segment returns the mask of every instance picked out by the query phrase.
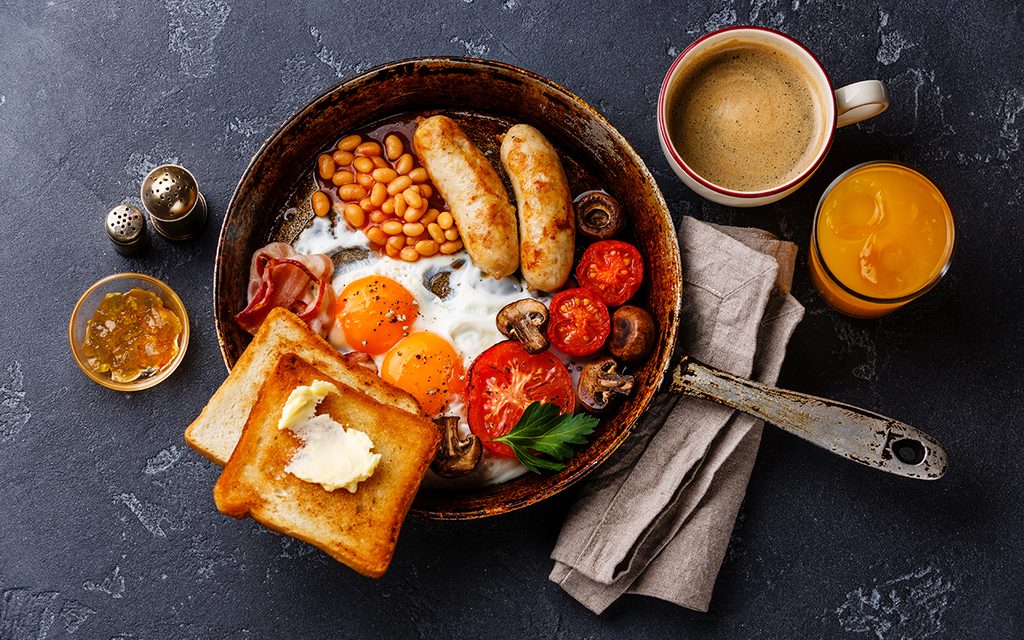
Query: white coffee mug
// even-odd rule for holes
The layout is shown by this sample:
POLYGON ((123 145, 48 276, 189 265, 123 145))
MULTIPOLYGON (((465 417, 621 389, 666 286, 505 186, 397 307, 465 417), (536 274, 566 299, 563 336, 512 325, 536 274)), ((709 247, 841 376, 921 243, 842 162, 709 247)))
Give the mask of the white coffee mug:
POLYGON ((733 26, 709 33, 694 42, 676 58, 667 73, 661 87, 657 108, 659 138, 664 155, 675 172, 688 187, 703 197, 720 204, 741 207, 750 207, 768 204, 782 199, 803 185, 819 167, 831 146, 836 128, 862 121, 880 114, 887 109, 889 102, 884 84, 876 80, 868 80, 851 84, 835 90, 823 66, 809 50, 791 37, 770 29, 752 26, 733 26), (666 118, 669 111, 667 101, 677 80, 701 54, 726 40, 761 44, 787 52, 804 67, 809 78, 818 85, 819 94, 833 98, 823 101, 822 119, 828 135, 824 137, 812 159, 796 178, 766 190, 748 192, 732 190, 715 184, 701 176, 689 166, 672 143, 666 118))

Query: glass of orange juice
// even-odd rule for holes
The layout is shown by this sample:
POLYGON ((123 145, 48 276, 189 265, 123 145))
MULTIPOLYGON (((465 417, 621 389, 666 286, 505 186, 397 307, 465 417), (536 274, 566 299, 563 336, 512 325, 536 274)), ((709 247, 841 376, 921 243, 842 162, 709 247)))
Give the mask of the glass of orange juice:
POLYGON ((907 165, 890 161, 875 161, 855 166, 836 178, 821 197, 815 215, 810 246, 810 266, 812 279, 825 300, 840 312, 854 317, 869 318, 882 316, 921 296, 939 282, 951 264, 955 243, 955 226, 949 205, 937 186, 922 174, 907 165))

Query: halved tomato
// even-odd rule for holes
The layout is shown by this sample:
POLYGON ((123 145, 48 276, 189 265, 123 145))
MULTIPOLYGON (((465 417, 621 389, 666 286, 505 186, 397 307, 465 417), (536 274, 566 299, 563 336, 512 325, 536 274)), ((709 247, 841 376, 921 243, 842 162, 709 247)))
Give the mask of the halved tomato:
POLYGON ((580 286, 592 290, 607 306, 619 306, 627 302, 638 290, 643 278, 644 269, 643 260, 637 248, 625 242, 614 240, 594 242, 586 249, 576 269, 576 276, 580 286))
POLYGON ((481 440, 483 445, 497 456, 516 457, 507 445, 491 441, 506 434, 513 428, 529 405, 535 401, 554 404, 564 413, 573 412, 575 395, 571 376, 560 360, 549 352, 529 354, 518 341, 506 341, 494 345, 478 356, 471 366, 469 374, 468 417, 470 428, 481 440))
POLYGON ((564 290, 554 295, 550 304, 549 312, 550 316, 547 331, 549 340, 557 348, 570 356, 582 356, 589 355, 599 350, 604 344, 610 333, 610 319, 607 307, 599 298, 596 292, 582 288, 564 290))

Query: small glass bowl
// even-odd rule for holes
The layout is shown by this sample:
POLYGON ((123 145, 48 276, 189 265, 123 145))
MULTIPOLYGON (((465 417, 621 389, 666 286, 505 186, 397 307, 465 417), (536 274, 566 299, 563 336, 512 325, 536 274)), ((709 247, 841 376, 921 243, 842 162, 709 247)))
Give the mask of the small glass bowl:
POLYGON ((69 321, 68 336, 73 357, 82 371, 94 381, 107 388, 120 391, 137 391, 153 387, 169 377, 183 360, 189 342, 189 319, 184 304, 176 293, 167 285, 158 279, 140 273, 118 273, 101 279, 92 285, 84 292, 75 305, 69 321), (87 324, 106 295, 110 293, 125 293, 134 288, 152 292, 160 298, 166 308, 176 315, 181 322, 182 330, 179 339, 179 350, 173 360, 155 374, 125 383, 113 381, 109 374, 97 372, 88 363, 82 348, 85 337, 87 324))

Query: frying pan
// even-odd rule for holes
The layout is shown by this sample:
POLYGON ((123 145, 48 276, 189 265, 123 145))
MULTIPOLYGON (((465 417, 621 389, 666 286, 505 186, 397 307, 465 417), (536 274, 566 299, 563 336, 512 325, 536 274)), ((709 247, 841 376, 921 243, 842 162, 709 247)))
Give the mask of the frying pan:
POLYGON ((270 241, 293 241, 313 217, 308 200, 316 187, 311 169, 315 156, 345 133, 442 111, 454 118, 489 157, 497 159, 497 136, 516 123, 529 123, 541 129, 559 151, 574 194, 601 187, 617 198, 629 216, 631 238, 647 261, 645 282, 637 298, 657 321, 659 343, 647 363, 635 372, 635 391, 617 411, 602 420, 589 444, 581 448, 562 471, 546 475, 527 474, 509 482, 473 490, 420 490, 412 511, 436 519, 470 519, 508 512, 550 497, 584 477, 620 447, 671 371, 670 390, 719 402, 766 420, 831 451, 872 467, 912 478, 938 478, 946 468, 946 453, 934 439, 905 424, 839 403, 769 387, 716 370, 674 353, 679 331, 682 290, 680 256, 675 231, 665 201, 647 167, 622 135, 587 103, 551 81, 524 70, 496 62, 464 58, 435 57, 388 63, 337 85, 291 116, 266 140, 245 171, 229 203, 219 240, 214 279, 215 319, 223 357, 230 370, 251 338, 232 319, 245 305, 251 253, 270 241))

